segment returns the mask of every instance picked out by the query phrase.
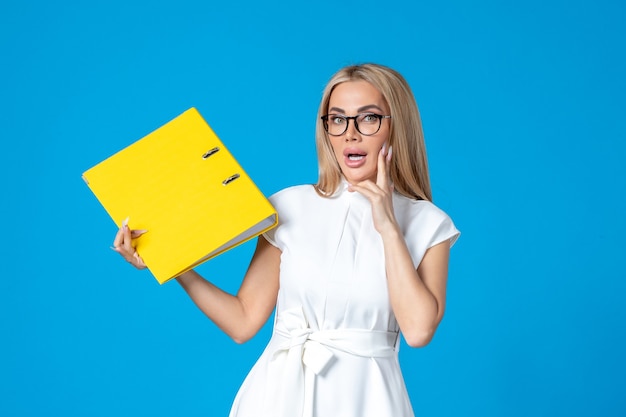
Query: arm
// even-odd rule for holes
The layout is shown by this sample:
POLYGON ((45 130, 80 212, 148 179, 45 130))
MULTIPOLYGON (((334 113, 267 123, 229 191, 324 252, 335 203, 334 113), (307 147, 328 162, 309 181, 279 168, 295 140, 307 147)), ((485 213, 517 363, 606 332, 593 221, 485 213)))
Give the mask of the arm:
MULTIPOLYGON (((203 278, 196 272, 192 270, 180 275, 177 280, 201 311, 237 343, 242 343, 254 336, 267 320, 275 306, 278 294, 279 280, 280 250, 273 246, 263 237, 259 237, 256 249, 239 291, 236 295, 228 294, 203 278)), ((131 231, 125 222, 117 233, 114 243, 113 249, 121 255, 130 263, 138 269, 145 269, 146 265, 136 251, 131 241, 146 231, 131 231)))
POLYGON ((400 232, 392 229, 383 234, 387 279, 391 304, 403 334, 408 344, 414 347, 424 346, 430 342, 444 314, 450 245, 448 240, 428 249, 416 271, 404 238, 400 232))
POLYGON ((416 270, 404 238, 395 218, 392 202, 393 187, 389 177, 389 163, 391 156, 391 149, 386 156, 383 148, 378 156, 378 169, 376 182, 366 181, 350 186, 349 190, 359 192, 371 201, 375 229, 380 233, 383 242, 387 280, 392 309, 407 343, 414 347, 424 346, 430 342, 444 314, 448 264, 450 248, 449 241, 442 242, 427 251, 416 270))
POLYGON ((258 237, 257 246, 251 262, 238 293, 234 295, 228 294, 203 278, 193 270, 186 272, 176 279, 201 311, 237 343, 242 343, 254 336, 267 320, 275 307, 279 286, 279 280, 280 250, 273 246, 263 237, 258 237))

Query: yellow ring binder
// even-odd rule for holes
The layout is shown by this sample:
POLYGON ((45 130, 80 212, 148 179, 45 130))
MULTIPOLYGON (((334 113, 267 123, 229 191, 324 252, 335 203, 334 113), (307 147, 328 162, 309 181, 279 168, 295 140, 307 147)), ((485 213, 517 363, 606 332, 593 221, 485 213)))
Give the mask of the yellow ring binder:
POLYGON ((151 231, 136 239, 137 251, 159 283, 163 283, 235 246, 255 237, 275 226, 278 220, 275 210, 195 108, 191 108, 182 114, 131 145, 84 172, 83 177, 88 186, 117 225, 129 216, 133 219, 133 228, 151 231))

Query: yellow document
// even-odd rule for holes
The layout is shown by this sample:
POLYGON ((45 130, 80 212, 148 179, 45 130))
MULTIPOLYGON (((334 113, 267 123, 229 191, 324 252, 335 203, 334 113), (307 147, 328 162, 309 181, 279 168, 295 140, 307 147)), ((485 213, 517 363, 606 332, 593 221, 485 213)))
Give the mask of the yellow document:
POLYGON ((191 108, 173 120, 85 172, 82 177, 118 227, 129 216, 131 228, 149 231, 135 240, 137 251, 159 283, 163 283, 235 246, 259 235, 277 225, 277 215, 275 210, 195 108, 191 108))

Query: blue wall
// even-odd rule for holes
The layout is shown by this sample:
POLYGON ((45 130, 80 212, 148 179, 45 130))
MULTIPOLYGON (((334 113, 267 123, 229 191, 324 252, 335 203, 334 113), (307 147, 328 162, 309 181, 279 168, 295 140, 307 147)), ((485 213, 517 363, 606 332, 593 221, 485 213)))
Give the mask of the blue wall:
MULTIPOLYGON (((268 2, 144 1, 110 2, 11 2, 0 12, 0 168, 4 246, 0 268, 0 416, 225 416, 237 388, 269 338, 269 326, 248 344, 237 346, 201 315, 174 281, 160 287, 147 271, 136 272, 108 248, 117 229, 80 178, 83 171, 192 106, 196 106, 267 195, 289 185, 315 181, 317 172, 313 136, 316 111, 322 88, 332 73, 345 64, 372 61, 395 67, 410 81, 420 106, 428 146, 435 202, 450 214, 463 233, 452 253, 447 314, 433 342, 424 349, 401 348, 401 361, 417 416, 622 416, 626 414, 626 379, 624 231, 626 75, 626 5, 616 1, 482 1, 470 2, 372 1, 268 2)), ((202 266, 199 271, 230 292, 237 289, 253 247, 246 244, 202 266)))

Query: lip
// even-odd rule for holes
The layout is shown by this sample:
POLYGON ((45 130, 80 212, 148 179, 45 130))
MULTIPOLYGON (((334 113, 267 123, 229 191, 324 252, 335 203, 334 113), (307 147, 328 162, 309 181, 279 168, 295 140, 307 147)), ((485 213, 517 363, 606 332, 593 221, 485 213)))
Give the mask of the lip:
POLYGON ((344 159, 344 163, 347 167, 352 168, 358 168, 362 166, 366 163, 367 156, 367 152, 364 151, 357 148, 346 148, 343 152, 344 159), (351 155, 356 155, 354 154, 364 156, 360 159, 356 160, 352 160, 348 157, 351 155))

